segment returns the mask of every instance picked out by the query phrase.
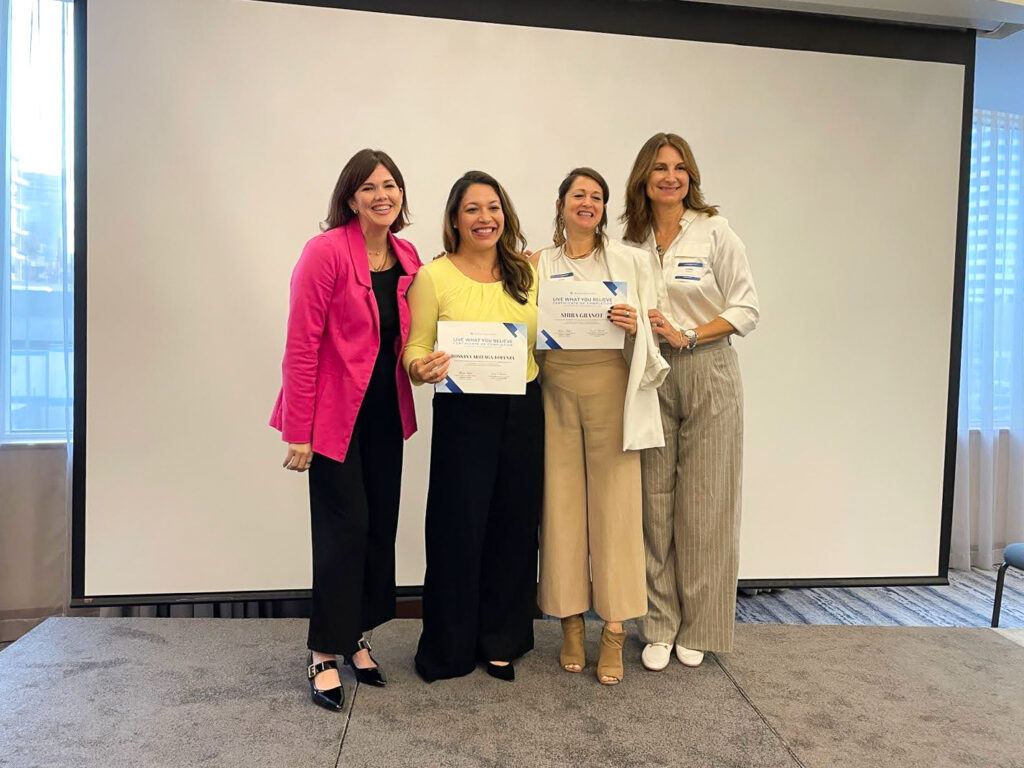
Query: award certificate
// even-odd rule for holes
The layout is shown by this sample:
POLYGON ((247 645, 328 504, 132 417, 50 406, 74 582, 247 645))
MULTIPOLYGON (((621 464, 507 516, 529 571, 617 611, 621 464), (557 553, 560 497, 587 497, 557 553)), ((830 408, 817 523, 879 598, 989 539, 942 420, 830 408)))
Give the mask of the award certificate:
POLYGON ((528 352, 527 325, 520 323, 439 321, 437 325, 437 349, 452 355, 447 377, 435 386, 435 393, 448 393, 525 394, 528 352))
POLYGON ((614 304, 623 303, 627 301, 627 282, 597 281, 548 280, 540 284, 538 302, 538 331, 536 339, 536 348, 541 350, 562 349, 620 349, 624 348, 625 330, 608 321, 607 312, 614 304))

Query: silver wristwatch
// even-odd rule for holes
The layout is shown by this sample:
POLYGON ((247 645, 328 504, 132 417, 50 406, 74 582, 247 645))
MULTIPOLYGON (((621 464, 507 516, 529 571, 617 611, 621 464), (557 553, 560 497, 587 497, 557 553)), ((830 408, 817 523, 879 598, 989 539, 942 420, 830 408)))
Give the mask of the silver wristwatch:
POLYGON ((687 329, 682 332, 686 340, 685 348, 692 351, 696 347, 698 339, 698 334, 696 330, 692 329, 687 329))

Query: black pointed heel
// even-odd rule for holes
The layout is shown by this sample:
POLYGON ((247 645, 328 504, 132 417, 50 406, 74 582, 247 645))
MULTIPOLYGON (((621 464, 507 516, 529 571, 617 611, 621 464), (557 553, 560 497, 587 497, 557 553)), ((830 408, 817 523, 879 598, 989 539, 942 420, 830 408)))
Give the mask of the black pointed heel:
MULTIPOLYGON (((380 666, 372 656, 369 656, 375 665, 374 667, 364 668, 357 667, 352 660, 352 655, 346 656, 346 664, 353 670, 358 682, 364 684, 377 687, 385 687, 387 683, 387 678, 380 666)), ((365 638, 361 638, 357 644, 357 650, 365 650, 369 653, 373 651, 369 643, 365 638)))
POLYGON ((514 681, 515 677, 514 665, 510 662, 505 665, 499 665, 488 661, 486 667, 486 671, 490 676, 503 681, 514 681))
POLYGON ((331 711, 342 711, 345 698, 343 686, 339 684, 337 687, 324 690, 318 689, 315 685, 315 678, 319 673, 329 669, 338 669, 337 663, 334 659, 314 664, 312 662, 312 653, 308 656, 307 675, 310 687, 312 702, 331 711))

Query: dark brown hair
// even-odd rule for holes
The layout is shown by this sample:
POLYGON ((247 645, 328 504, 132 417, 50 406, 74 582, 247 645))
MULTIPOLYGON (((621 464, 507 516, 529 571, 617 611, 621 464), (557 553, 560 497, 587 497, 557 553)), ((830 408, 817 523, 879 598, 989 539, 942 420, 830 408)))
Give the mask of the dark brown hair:
POLYGON ((327 217, 321 224, 321 230, 326 231, 346 224, 358 216, 349 205, 349 201, 358 189, 373 173, 378 165, 384 165, 402 191, 402 202, 399 214, 389 229, 395 234, 409 224, 409 216, 407 196, 403 177, 395 162, 382 150, 361 149, 345 165, 339 176, 330 200, 327 217))
POLYGON ((663 146, 673 146, 682 157, 684 167, 689 177, 689 186, 687 194, 683 201, 685 208, 713 215, 718 213, 718 207, 706 203, 700 189, 700 174, 692 151, 688 143, 678 135, 670 133, 657 133, 645 142, 637 155, 626 185, 625 210, 619 218, 626 226, 623 240, 635 243, 643 243, 647 238, 653 224, 653 213, 646 192, 647 181, 654 166, 658 152, 663 146))
POLYGON ((443 243, 446 253, 456 253, 460 243, 460 235, 456 226, 459 208, 467 189, 476 183, 490 186, 497 193, 504 217, 504 228, 497 244, 498 267, 505 292, 520 304, 527 304, 529 291, 533 284, 533 273, 529 262, 521 255, 526 246, 526 240, 521 231, 520 222, 513 206, 505 191, 496 179, 481 171, 467 171, 453 186, 446 202, 443 225, 443 243))
POLYGON ((608 222, 607 207, 610 193, 608 184, 600 173, 590 167, 577 167, 570 171, 560 184, 558 190, 558 200, 556 206, 557 211, 555 221, 554 235, 553 239, 556 246, 561 246, 566 242, 563 213, 565 198, 577 178, 582 177, 589 178, 600 186, 603 196, 603 207, 602 216, 595 231, 595 247, 602 248, 606 239, 605 228, 608 222))

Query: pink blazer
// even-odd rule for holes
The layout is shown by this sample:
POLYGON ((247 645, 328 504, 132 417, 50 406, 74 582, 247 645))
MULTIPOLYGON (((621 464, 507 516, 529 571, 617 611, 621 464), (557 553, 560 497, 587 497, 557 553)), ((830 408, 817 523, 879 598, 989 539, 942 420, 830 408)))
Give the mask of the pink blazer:
MULTIPOLYGON (((291 443, 311 443, 314 451, 341 462, 345 460, 359 409, 368 386, 380 342, 379 317, 371 281, 365 243, 357 218, 311 239, 304 248, 292 275, 286 345, 282 366, 283 384, 269 423, 282 432, 282 440, 291 443)), ((409 334, 410 316, 406 292, 421 263, 413 244, 388 234, 389 242, 406 274, 398 279, 400 335, 396 342, 398 362, 395 372, 403 434, 407 440, 416 430, 415 409, 409 380, 401 364, 402 351, 409 334)))

